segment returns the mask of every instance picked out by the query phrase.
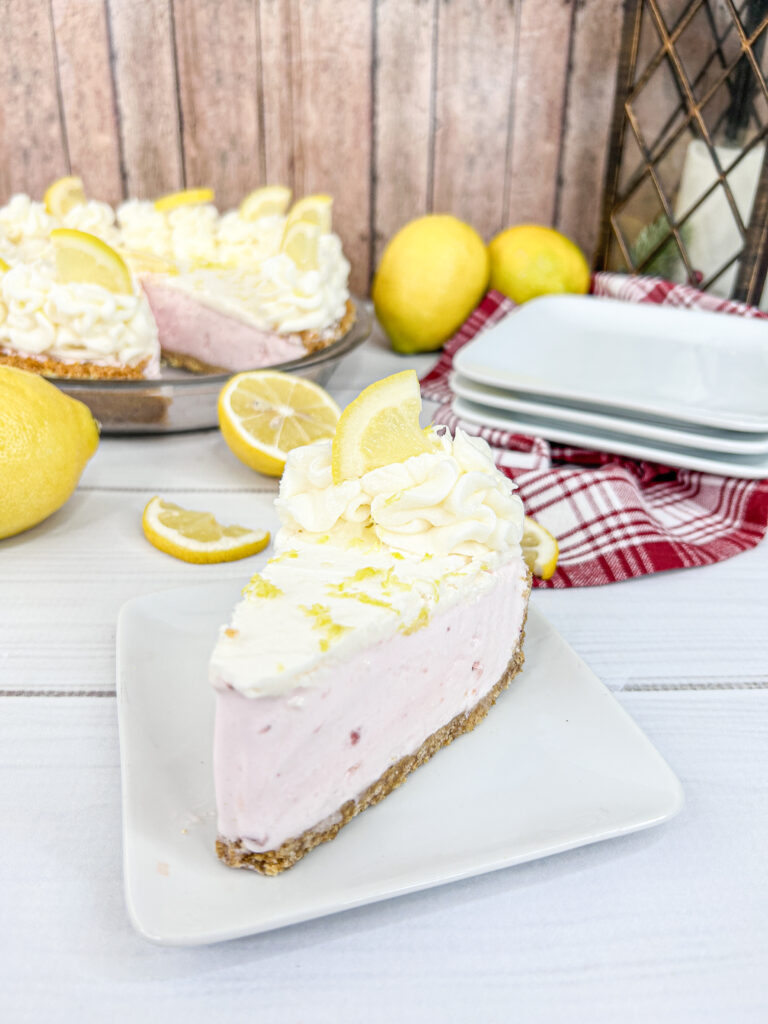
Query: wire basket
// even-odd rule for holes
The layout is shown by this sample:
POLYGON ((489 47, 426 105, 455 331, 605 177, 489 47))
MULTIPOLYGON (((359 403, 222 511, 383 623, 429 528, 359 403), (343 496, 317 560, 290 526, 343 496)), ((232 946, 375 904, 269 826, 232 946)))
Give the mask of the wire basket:
POLYGON ((761 304, 768 265, 768 54, 764 53, 768 30, 768 0, 748 0, 739 4, 726 0, 626 0, 620 59, 597 262, 598 267, 657 275, 752 304, 761 304))

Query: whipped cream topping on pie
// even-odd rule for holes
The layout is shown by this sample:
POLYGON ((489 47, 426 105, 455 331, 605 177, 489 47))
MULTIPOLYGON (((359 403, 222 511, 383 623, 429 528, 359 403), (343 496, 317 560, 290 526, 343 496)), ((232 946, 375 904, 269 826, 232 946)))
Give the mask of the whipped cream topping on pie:
POLYGON ((64 361, 85 361, 110 365, 135 366, 148 360, 147 373, 156 372, 159 356, 157 329, 146 299, 142 294, 116 294, 96 284, 57 282, 54 268, 42 262, 34 265, 17 264, 0 276, 0 349, 5 345, 22 353, 64 361))
POLYGON ((333 485, 330 473, 330 442, 320 442, 290 452, 276 505, 284 525, 275 541, 276 554, 244 590, 244 600, 236 607, 230 627, 222 630, 211 663, 211 682, 237 689, 247 697, 270 697, 318 684, 315 669, 329 658, 346 658, 397 631, 408 635, 427 625, 439 604, 441 612, 461 601, 477 598, 496 585, 499 571, 520 557, 524 514, 513 484, 495 468, 486 442, 458 431, 453 441, 448 434, 434 435, 435 451, 371 471, 358 480, 333 485))
POLYGON ((257 266, 245 264, 240 269, 208 268, 190 269, 184 274, 168 279, 169 286, 199 298, 209 306, 257 327, 286 334, 308 330, 319 330, 342 319, 349 294, 347 284, 350 267, 342 252, 341 241, 335 234, 320 236, 318 243, 318 270, 301 271, 286 253, 276 250, 265 256, 257 266))

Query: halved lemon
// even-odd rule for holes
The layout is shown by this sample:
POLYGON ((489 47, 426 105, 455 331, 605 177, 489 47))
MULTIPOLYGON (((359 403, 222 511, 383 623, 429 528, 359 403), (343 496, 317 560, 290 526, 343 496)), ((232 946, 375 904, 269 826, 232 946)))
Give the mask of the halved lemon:
POLYGON ((87 200, 82 181, 78 176, 66 176, 53 182, 46 191, 44 195, 44 205, 47 213, 59 219, 63 218, 66 213, 75 206, 84 204, 87 200))
POLYGON ((97 284, 115 293, 133 293, 133 284, 131 274, 124 260, 115 250, 99 238, 91 234, 73 229, 59 228, 51 231, 51 238, 54 248, 58 277, 63 283, 82 282, 97 284))
POLYGON ((167 194, 155 200, 154 208, 161 212, 168 212, 183 206, 210 203, 214 202, 214 191, 209 188, 197 188, 193 189, 187 189, 167 194))
POLYGON ((144 508, 142 524, 145 535, 152 545, 167 554, 187 562, 202 564, 218 563, 236 560, 253 555, 262 550, 270 541, 270 532, 235 525, 225 526, 219 523, 211 513, 188 510, 155 495, 144 508))
POLYGON ((315 270, 318 266, 318 244, 320 233, 319 227, 313 222, 300 220, 286 225, 280 248, 289 256, 300 270, 304 271, 315 270))
POLYGON ((318 226, 321 234, 331 233, 331 221, 332 197, 326 194, 314 194, 306 196, 294 203, 288 214, 286 226, 299 221, 307 221, 318 226))
POLYGON ((278 185, 258 188, 247 195, 240 204, 239 213, 244 220, 253 221, 267 216, 284 214, 290 202, 292 193, 289 187, 278 185))
POLYGON ((332 461, 333 479, 335 483, 359 477, 370 470, 434 450, 428 435, 419 426, 421 399, 419 380, 414 370, 406 370, 378 381, 366 388, 341 414, 333 442, 332 461))
POLYGON ((524 531, 521 543, 523 557, 532 573, 543 580, 547 580, 554 574, 557 564, 559 552, 558 542, 555 537, 535 520, 526 516, 524 523, 524 531))
POLYGON ((219 425, 227 445, 242 462, 265 475, 281 476, 287 454, 293 449, 321 439, 333 437, 340 414, 340 408, 327 392, 312 381, 289 374, 270 370, 258 370, 236 374, 222 389, 218 402, 219 425))

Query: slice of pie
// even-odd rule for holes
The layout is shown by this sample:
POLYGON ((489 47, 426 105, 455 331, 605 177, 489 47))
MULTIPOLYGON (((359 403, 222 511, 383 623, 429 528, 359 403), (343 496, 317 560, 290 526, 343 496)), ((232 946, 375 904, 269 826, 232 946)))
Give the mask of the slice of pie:
POLYGON ((478 724, 523 664, 522 644, 530 577, 520 549, 524 511, 510 481, 498 471, 484 442, 457 431, 456 436, 418 429, 419 391, 416 375, 408 371, 371 386, 342 415, 335 438, 290 452, 277 503, 282 522, 273 559, 248 584, 213 652, 209 674, 217 694, 214 757, 218 818, 217 854, 226 864, 274 875, 290 867, 315 846, 333 838, 356 814, 382 799, 441 748, 478 724))

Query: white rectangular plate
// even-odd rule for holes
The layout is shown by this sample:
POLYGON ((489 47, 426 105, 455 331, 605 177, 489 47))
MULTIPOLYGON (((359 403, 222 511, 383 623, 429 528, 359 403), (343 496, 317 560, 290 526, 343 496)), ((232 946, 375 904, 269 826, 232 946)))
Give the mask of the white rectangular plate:
POLYGON ((478 729, 454 742, 408 779, 404 786, 351 822, 334 841, 318 848, 288 872, 273 878, 223 866, 214 852, 216 829, 211 757, 214 697, 207 681, 207 662, 219 628, 239 596, 241 586, 231 581, 156 593, 127 602, 120 612, 117 637, 117 686, 122 770, 125 891, 129 914, 138 931, 156 942, 186 945, 207 943, 256 933, 493 870, 658 824, 673 816, 683 803, 680 784, 659 754, 595 676, 533 607, 528 618, 525 668, 478 729))
POLYGON ((454 372, 450 378, 451 389, 459 397, 488 407, 529 417, 545 417, 564 426, 578 429, 584 427, 613 432, 632 438, 675 445, 680 448, 696 448, 733 455, 768 454, 768 434, 748 433, 730 430, 717 430, 645 414, 622 414, 608 406, 575 406, 560 400, 540 396, 537 400, 520 398, 502 389, 476 383, 454 372))
POLYGON ((573 426, 541 416, 526 416, 489 407, 457 397, 452 402, 452 410, 460 418, 471 423, 576 446, 592 450, 605 451, 703 472, 746 479, 763 479, 768 477, 768 454, 731 456, 697 449, 679 448, 674 445, 648 441, 594 428, 573 426))
POLYGON ((507 389, 523 395, 542 395, 571 401, 607 404, 624 411, 643 412, 717 428, 768 433, 768 321, 645 303, 631 303, 597 297, 557 295, 534 299, 463 347, 456 355, 453 367, 464 376, 479 383, 507 389))

